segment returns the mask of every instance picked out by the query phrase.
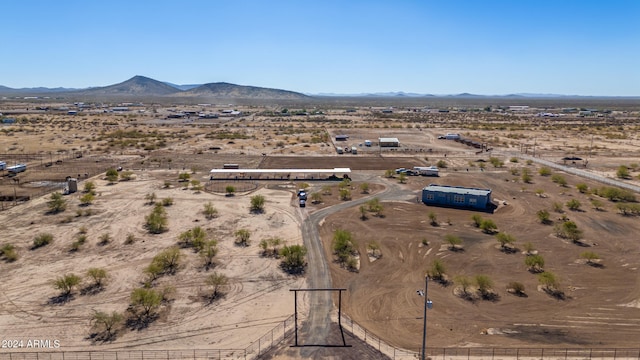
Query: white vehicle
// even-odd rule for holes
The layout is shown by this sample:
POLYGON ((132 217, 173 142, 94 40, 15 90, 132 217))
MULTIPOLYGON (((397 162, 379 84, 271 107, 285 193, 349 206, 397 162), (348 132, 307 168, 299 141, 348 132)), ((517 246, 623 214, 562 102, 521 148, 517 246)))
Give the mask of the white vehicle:
POLYGON ((443 137, 447 140, 456 140, 461 138, 461 136, 459 134, 455 133, 448 133, 443 137))
POLYGON ((417 172, 421 175, 426 176, 439 176, 439 170, 436 166, 422 167, 417 166, 412 169, 417 172))
POLYGON ((27 164, 16 164, 18 165, 8 167, 7 170, 9 173, 13 173, 15 174, 17 173, 26 171, 27 166, 25 165, 27 164))
POLYGON ((338 154, 343 154, 344 152, 343 148, 341 147, 336 147, 336 150, 338 154))
POLYGON ((0 161, 0 170, 5 170, 6 168, 6 162, 2 161, 0 161))
POLYGON ((372 144, 371 140, 366 140, 365 139, 364 144, 367 147, 371 147, 372 145, 372 144))
POLYGON ((353 154, 357 154, 357 148, 356 146, 352 146, 351 149, 351 153, 353 154))

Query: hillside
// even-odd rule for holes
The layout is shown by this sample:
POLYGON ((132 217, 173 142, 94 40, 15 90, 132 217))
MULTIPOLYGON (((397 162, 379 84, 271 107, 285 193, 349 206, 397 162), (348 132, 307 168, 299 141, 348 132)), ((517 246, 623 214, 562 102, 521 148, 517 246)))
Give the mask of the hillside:
POLYGON ((180 92, 178 89, 159 81, 146 77, 137 75, 126 81, 116 84, 103 87, 97 87, 79 91, 74 93, 91 96, 92 95, 128 95, 151 96, 160 96, 171 95, 180 92))
POLYGON ((292 100, 310 99, 309 96, 299 93, 285 90, 248 86, 237 85, 223 82, 205 84, 193 89, 180 93, 179 96, 191 96, 204 97, 227 98, 269 99, 292 100))

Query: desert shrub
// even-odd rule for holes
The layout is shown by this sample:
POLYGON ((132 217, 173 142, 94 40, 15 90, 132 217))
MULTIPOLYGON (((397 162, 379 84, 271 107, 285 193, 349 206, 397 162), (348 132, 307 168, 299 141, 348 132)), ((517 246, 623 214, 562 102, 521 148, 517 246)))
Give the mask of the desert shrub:
POLYGON ((214 300, 218 298, 221 294, 221 289, 228 284, 228 279, 225 275, 220 273, 215 272, 206 277, 205 282, 207 285, 211 287, 211 293, 209 296, 210 300, 214 300))
POLYGON ((65 210, 67 205, 67 200, 63 198, 63 195, 59 192, 53 192, 55 193, 51 194, 50 199, 47 203, 48 208, 50 213, 57 213, 61 212, 65 210))
POLYGON ((482 218, 479 214, 474 214, 471 218, 474 224, 474 226, 479 228, 482 223, 483 219, 482 218))
POLYGON ((553 182, 563 187, 567 186, 567 182, 563 175, 557 174, 553 174, 551 177, 552 182, 553 182))
POLYGON ((106 175, 107 181, 111 184, 115 183, 118 180, 119 176, 119 175, 116 169, 112 168, 111 168, 106 171, 106 175))
POLYGON ((445 235, 445 240, 449 245, 449 249, 453 251, 457 250, 462 248, 461 247, 462 241, 458 236, 450 234, 446 234, 448 235, 445 235))
POLYGON ((543 209, 538 211, 537 212, 536 214, 539 220, 542 224, 546 224, 550 223, 550 213, 546 210, 543 209))
POLYGON ((251 233, 249 230, 245 229, 240 229, 235 232, 236 239, 235 241, 236 245, 245 247, 249 245, 249 241, 250 239, 251 233))
POLYGON ((581 204, 577 199, 570 199, 566 204, 567 208, 568 208, 573 211, 575 211, 580 210, 581 204))
POLYGON ((218 210, 215 208, 211 202, 209 202, 204 205, 204 209, 203 212, 206 218, 210 220, 211 219, 215 218, 218 214, 218 210))
POLYGON ((163 198, 161 202, 162 206, 168 207, 174 204, 174 202, 173 198, 169 197, 165 198, 163 198))
POLYGON ((497 226, 493 220, 489 219, 484 219, 480 225, 480 229, 484 232, 488 234, 492 234, 493 233, 497 230, 497 226))
POLYGON ((290 246, 285 246, 280 250, 280 254, 283 258, 281 265, 282 269, 288 273, 294 274, 298 274, 303 273, 306 266, 306 262, 305 257, 307 253, 307 249, 302 245, 292 245, 290 246))
POLYGON ((550 168, 544 166, 540 168, 538 172, 540 176, 550 176, 552 173, 550 168))
POLYGON ((123 315, 115 311, 110 314, 103 312, 95 311, 92 317, 91 321, 93 330, 96 331, 95 338, 104 341, 109 341, 114 339, 117 333, 118 328, 122 323, 124 319, 123 315))
POLYGON ((52 234, 48 233, 41 233, 35 237, 33 241, 33 245, 32 249, 36 249, 45 246, 49 244, 53 241, 54 238, 52 234))
POLYGON ((265 201, 266 201, 264 196, 262 195, 255 195, 250 198, 250 211, 260 213, 264 212, 265 201))
POLYGON ((55 288, 61 291, 63 295, 70 295, 73 290, 73 288, 80 284, 81 278, 74 274, 67 274, 56 279, 53 284, 55 288))
POLYGON ((525 257, 525 264, 531 272, 540 272, 544 271, 544 267, 545 263, 544 259, 541 255, 535 254, 536 255, 532 255, 525 257))
POLYGON ((158 234, 164 232, 168 230, 167 226, 168 222, 166 211, 162 205, 163 204, 156 204, 153 211, 145 217, 145 226, 150 233, 154 234, 158 234))
POLYGON ((17 260, 18 256, 17 252, 15 248, 16 247, 11 244, 6 244, 1 247, 0 248, 0 255, 8 262, 13 262, 17 260))

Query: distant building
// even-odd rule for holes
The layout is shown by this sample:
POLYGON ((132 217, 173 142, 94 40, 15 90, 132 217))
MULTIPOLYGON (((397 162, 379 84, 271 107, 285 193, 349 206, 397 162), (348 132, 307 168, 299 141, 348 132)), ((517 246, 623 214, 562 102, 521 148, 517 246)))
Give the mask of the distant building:
POLYGON ((347 141, 349 138, 349 136, 347 135, 336 135, 335 138, 336 141, 347 141))
POLYGON ((513 106, 509 106, 509 110, 512 111, 525 111, 529 109, 529 106, 520 105, 517 105, 513 106))
POLYGON ((124 106, 120 106, 118 107, 114 107, 110 109, 114 112, 124 112, 129 111, 129 108, 124 106))
POLYGON ((464 187, 431 184, 422 190, 422 202, 427 205, 444 206, 467 208, 487 209, 491 203, 491 189, 468 188, 464 187))
POLYGON ((378 138, 379 146, 382 147, 399 147, 399 140, 396 138, 378 138))
POLYGON ((12 124, 16 122, 16 119, 14 118, 4 118, 3 120, 2 118, 2 123, 5 124, 12 124))

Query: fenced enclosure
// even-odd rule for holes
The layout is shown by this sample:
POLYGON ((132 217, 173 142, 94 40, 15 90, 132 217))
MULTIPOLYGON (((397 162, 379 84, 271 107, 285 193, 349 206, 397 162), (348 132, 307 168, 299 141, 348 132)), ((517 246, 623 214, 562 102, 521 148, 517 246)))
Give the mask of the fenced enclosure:
POLYGON ((18 350, 11 352, 6 349, 0 349, 0 360, 158 360, 162 359, 167 360, 234 360, 238 359, 247 360, 258 359, 270 349, 292 335, 294 322, 292 314, 290 316, 243 349, 207 349, 173 350, 143 350, 93 351, 52 351, 44 349, 40 352, 32 351, 22 351, 18 350))

